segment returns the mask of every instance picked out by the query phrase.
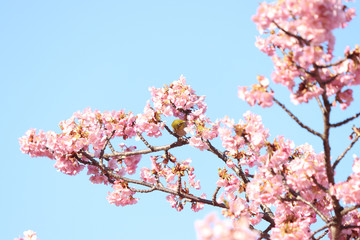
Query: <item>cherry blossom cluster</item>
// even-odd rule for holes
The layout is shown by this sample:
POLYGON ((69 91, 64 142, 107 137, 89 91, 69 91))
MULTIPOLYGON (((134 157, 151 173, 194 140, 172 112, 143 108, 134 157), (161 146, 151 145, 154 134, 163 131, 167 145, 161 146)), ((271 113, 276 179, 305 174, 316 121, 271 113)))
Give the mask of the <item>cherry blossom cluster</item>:
POLYGON ((207 215, 204 220, 199 220, 195 222, 195 226, 197 233, 197 238, 200 240, 253 240, 258 239, 258 233, 249 229, 249 225, 245 217, 234 223, 227 221, 221 220, 217 217, 215 213, 207 215))
POLYGON ((193 135, 189 140, 189 144, 201 150, 209 149, 206 143, 206 140, 210 140, 217 137, 216 130, 211 127, 211 122, 205 114, 207 109, 206 103, 204 101, 206 96, 200 96, 196 95, 194 90, 186 82, 185 78, 182 75, 179 80, 173 82, 168 86, 166 85, 162 88, 158 89, 153 87, 149 89, 151 93, 152 97, 151 99, 154 104, 154 107, 156 111, 167 117, 173 116, 186 121, 186 126, 185 131, 193 135))
POLYGON ((19 238, 14 238, 14 240, 40 240, 37 238, 37 234, 34 231, 30 230, 25 231, 23 233, 24 237, 19 236, 19 238))
MULTIPOLYGON (((272 80, 285 86, 291 91, 291 100, 296 104, 306 102, 325 93, 328 96, 335 96, 333 104, 340 103, 341 110, 347 108, 353 100, 351 89, 344 89, 348 86, 360 85, 360 69, 358 65, 360 57, 358 45, 352 51, 348 46, 345 51, 344 58, 336 62, 332 62, 335 39, 332 31, 338 28, 344 28, 352 19, 355 15, 355 9, 346 7, 340 0, 307 0, 303 1, 291 0, 286 0, 273 3, 262 3, 253 19, 264 38, 258 37, 255 45, 262 51, 272 58, 275 69, 272 75, 272 80)), ((245 100, 252 106, 257 102, 260 106, 265 107, 271 106, 272 93, 265 91, 267 85, 253 85, 252 91, 244 87, 239 87, 239 97, 245 100)))
MULTIPOLYGON (((33 157, 47 157, 55 160, 55 168, 66 174, 75 175, 86 168, 91 182, 95 184, 112 184, 113 191, 108 196, 109 203, 123 206, 136 203, 138 199, 132 196, 136 193, 122 177, 135 174, 142 155, 136 153, 136 146, 126 146, 124 142, 119 144, 121 151, 115 151, 110 141, 116 137, 125 140, 135 137, 143 139, 147 147, 152 148, 142 136, 143 132, 149 137, 160 137, 166 125, 165 117, 175 117, 182 118, 187 121, 187 131, 194 134, 190 139, 182 141, 203 150, 209 148, 206 141, 217 136, 217 129, 212 127, 212 123, 205 115, 206 110, 205 97, 196 95, 194 90, 187 83, 182 75, 179 80, 162 88, 150 88, 154 108, 148 101, 142 114, 135 115, 131 112, 127 113, 123 110, 118 111, 102 112, 88 108, 81 112, 75 112, 70 119, 61 121, 59 125, 62 132, 58 134, 52 131, 46 132, 40 130, 37 134, 36 129, 30 129, 24 136, 19 139, 21 151, 33 157), (106 148, 110 148, 112 153, 107 153, 106 148)), ((140 174, 142 180, 155 186, 161 186, 160 178, 164 178, 168 189, 187 194, 191 193, 189 188, 200 189, 200 182, 195 180, 194 168, 190 166, 191 159, 180 162, 168 152, 162 156, 151 156, 152 168, 142 168, 140 174), (187 181, 182 177, 187 176, 187 181), (161 163, 157 162, 161 158, 161 163)), ((170 194, 167 198, 176 209, 181 210, 187 199, 183 197, 170 194)), ((195 211, 202 209, 204 204, 200 202, 192 201, 191 208, 195 211)), ((200 198, 207 198, 204 193, 200 198)))
MULTIPOLYGON (((113 190, 108 193, 107 201, 118 206, 134 205, 140 200, 134 194, 162 191, 168 194, 166 198, 172 207, 181 212, 187 203, 191 203, 191 209, 197 213, 206 204, 222 208, 222 214, 229 220, 223 221, 211 214, 196 224, 199 239, 256 239, 260 237, 267 239, 319 239, 327 234, 332 239, 360 238, 360 214, 358 210, 360 203, 360 158, 354 155, 353 172, 346 181, 335 182, 335 168, 360 137, 360 130, 354 126, 349 147, 332 163, 331 149, 329 139, 331 128, 342 126, 359 117, 360 113, 336 124, 330 124, 330 112, 338 103, 344 111, 353 101, 353 91, 350 87, 360 84, 360 46, 345 48, 344 58, 334 61, 333 53, 335 38, 332 32, 335 28, 345 27, 355 14, 354 10, 343 5, 342 0, 281 0, 274 3, 262 3, 253 19, 264 38, 257 37, 256 46, 272 58, 275 68, 271 80, 287 87, 291 93, 291 100, 295 103, 302 103, 316 98, 323 115, 324 133, 319 133, 303 123, 274 97, 275 93, 269 88, 269 79, 258 75, 258 83, 249 88, 240 86, 238 96, 253 106, 271 107, 275 102, 302 128, 321 139, 325 151, 318 153, 308 144, 297 145, 280 135, 271 140, 269 130, 264 127, 261 117, 248 111, 237 121, 227 116, 213 122, 206 115, 205 96, 198 96, 183 77, 161 88, 149 87, 151 96, 142 113, 136 115, 131 112, 120 111, 102 112, 88 108, 81 112, 76 112, 70 119, 60 122, 61 133, 31 129, 19 139, 21 151, 33 157, 46 157, 55 160, 55 168, 66 174, 75 175, 86 168, 92 183, 110 185, 113 190), (218 169, 219 176, 211 201, 204 192, 199 196, 194 195, 195 190, 200 190, 200 182, 196 177, 190 158, 184 160, 178 159, 169 151, 188 144, 201 151, 206 150, 221 160, 225 167, 218 169), (153 146, 148 138, 157 138, 164 136, 164 132, 174 136, 175 142, 162 146, 153 146), (169 128, 167 121, 174 118, 181 119, 186 133, 180 136, 169 128), (114 147, 111 143, 115 137, 126 141, 133 138, 143 145, 143 149, 121 143, 114 147), (265 231, 255 230, 261 221, 269 223, 265 231), (323 222, 325 227, 313 232, 313 227, 316 222, 323 222), (148 168, 142 158, 149 153, 148 168), (216 138, 223 149, 215 147, 216 138), (139 167, 139 179, 134 178, 139 167), (321 232, 321 237, 314 238, 321 232)), ((36 239, 36 234, 27 230, 24 239, 36 239)))
POLYGON ((304 202, 316 202, 315 206, 320 210, 323 215, 330 216, 330 210, 325 207, 330 205, 330 196, 324 190, 328 185, 324 164, 324 158, 323 154, 316 154, 310 145, 306 144, 295 148, 293 143, 283 138, 279 138, 269 145, 267 153, 261 157, 261 163, 258 167, 258 171, 255 175, 253 180, 247 185, 247 193, 249 198, 254 200, 254 204, 266 204, 276 206, 275 217, 275 228, 272 229, 271 235, 272 239, 307 239, 311 236, 310 225, 316 221, 316 214, 312 208, 304 202))
POLYGON ((353 172, 346 181, 336 184, 333 189, 335 192, 335 194, 339 200, 341 200, 346 204, 360 204, 360 184, 359 186, 360 178, 360 160, 358 156, 354 155, 354 161, 353 166, 352 168, 353 172))
POLYGON ((108 200, 110 204, 114 204, 117 206, 121 206, 132 205, 137 203, 138 199, 133 197, 135 193, 129 188, 128 183, 127 183, 123 181, 117 181, 113 184, 112 189, 113 187, 114 191, 108 194, 107 200, 108 200))
POLYGON ((254 114, 248 111, 243 114, 244 120, 240 119, 236 125, 234 120, 227 117, 225 117, 217 123, 219 124, 223 124, 218 127, 218 131, 220 138, 222 142, 222 146, 228 151, 228 155, 233 157, 239 160, 241 165, 248 165, 251 167, 256 164, 259 150, 265 146, 266 140, 269 136, 269 131, 263 126, 261 116, 254 114), (243 150, 247 148, 247 152, 243 150))
POLYGON ((258 78, 259 84, 255 84, 253 85, 251 90, 249 92, 248 87, 239 87, 238 92, 238 97, 243 100, 247 101, 250 106, 254 106, 256 103, 260 106, 265 108, 266 107, 271 107, 273 103, 273 93, 268 91, 267 89, 269 85, 269 80, 266 78, 262 76, 258 76, 258 78))
MULTIPOLYGON (((46 157, 56 160, 55 168, 64 173, 70 175, 75 175, 84 169, 84 165, 76 158, 78 153, 82 151, 87 151, 91 148, 94 152, 94 157, 99 157, 101 152, 105 145, 109 136, 114 137, 121 137, 124 139, 130 138, 136 135, 136 131, 133 126, 136 118, 132 113, 127 114, 123 111, 116 111, 100 113, 98 110, 92 111, 89 107, 82 112, 77 112, 68 120, 61 121, 59 125, 63 133, 57 134, 53 131, 43 132, 41 129, 37 135, 35 129, 30 129, 24 136, 19 139, 21 151, 33 157, 46 157)), ((87 161, 87 157, 82 155, 80 160, 87 161)))
MULTIPOLYGON (((201 189, 199 180, 195 181, 194 168, 190 166, 191 160, 192 159, 188 159, 181 162, 177 160, 174 156, 169 153, 162 156, 151 156, 151 169, 144 167, 141 170, 141 179, 147 182, 153 184, 159 184, 161 179, 165 179, 168 188, 173 190, 177 192, 186 193, 190 193, 190 187, 198 190, 201 189), (187 175, 188 181, 183 180, 183 177, 187 175)), ((166 196, 166 198, 170 203, 172 207, 179 211, 183 210, 183 208, 186 203, 186 199, 180 196, 176 196, 173 194, 166 196)), ((195 211, 199 211, 203 208, 204 204, 195 202, 192 202, 191 208, 195 211)), ((206 198, 206 194, 202 194, 201 198, 206 198)))

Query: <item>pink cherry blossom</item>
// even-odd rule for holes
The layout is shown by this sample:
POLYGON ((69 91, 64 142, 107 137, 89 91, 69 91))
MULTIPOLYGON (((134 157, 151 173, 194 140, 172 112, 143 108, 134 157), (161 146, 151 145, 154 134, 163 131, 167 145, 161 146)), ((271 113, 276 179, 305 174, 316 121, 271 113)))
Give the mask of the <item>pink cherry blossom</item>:
POLYGON ((118 181, 114 183, 112 187, 113 187, 114 191, 110 193, 109 191, 107 199, 108 200, 110 204, 114 204, 117 206, 121 206, 132 205, 137 203, 138 199, 133 197, 133 196, 135 193, 129 189, 126 183, 121 181, 118 181))
POLYGON ((267 89, 269 85, 269 80, 262 76, 258 76, 258 80, 260 84, 255 84, 252 86, 252 90, 248 91, 246 87, 239 87, 238 90, 238 97, 243 100, 247 101, 250 106, 254 106, 256 103, 264 108, 267 107, 271 107, 273 103, 273 93, 268 91, 267 89))
POLYGON ((246 219, 241 219, 237 221, 233 224, 229 221, 223 221, 217 218, 217 216, 213 213, 206 216, 204 220, 197 220, 195 223, 195 227, 197 231, 197 238, 200 240, 248 240, 257 239, 258 235, 255 231, 251 231, 248 227, 248 223, 246 219))
POLYGON ((22 239, 21 235, 19 238, 15 238, 14 240, 40 240, 37 238, 37 234, 34 232, 35 231, 29 230, 23 232, 24 237, 22 239))

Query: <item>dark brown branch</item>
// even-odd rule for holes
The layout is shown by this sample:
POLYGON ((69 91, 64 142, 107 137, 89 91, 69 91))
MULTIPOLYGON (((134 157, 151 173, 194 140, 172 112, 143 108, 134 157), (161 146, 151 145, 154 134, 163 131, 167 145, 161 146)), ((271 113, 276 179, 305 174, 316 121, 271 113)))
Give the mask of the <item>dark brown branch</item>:
POLYGON ((270 239, 270 235, 267 233, 275 226, 273 226, 270 224, 260 235, 260 239, 270 239))
MULTIPOLYGON (((208 147, 208 151, 209 151, 215 154, 218 158, 222 159, 225 164, 227 162, 229 158, 224 153, 220 151, 212 145, 210 141, 208 140, 207 139, 205 143, 206 143, 208 147)), ((246 183, 250 181, 246 178, 246 177, 244 173, 236 166, 231 168, 236 174, 238 176, 242 178, 242 180, 246 183)))
POLYGON ((218 193, 221 188, 222 187, 217 187, 212 197, 212 200, 215 205, 217 203, 216 198, 216 197, 218 193))
POLYGON ((104 145, 100 152, 99 160, 99 164, 102 166, 103 166, 103 162, 104 154, 105 150, 111 139, 115 133, 115 130, 113 130, 111 134, 108 136, 107 137, 104 145))
POLYGON ((317 186, 318 187, 323 191, 327 193, 328 191, 328 189, 324 187, 324 186, 319 183, 318 182, 314 176, 311 177, 311 178, 313 181, 317 186))
POLYGON ((317 68, 321 68, 319 69, 323 68, 327 68, 331 67, 336 66, 342 63, 346 60, 347 60, 347 58, 343 58, 345 59, 342 59, 334 63, 330 63, 325 65, 319 65, 315 64, 313 65, 317 68))
POLYGON ((356 228, 360 228, 360 226, 356 225, 345 225, 341 227, 343 228, 342 229, 356 228))
POLYGON ((345 150, 335 161, 332 166, 332 168, 334 171, 336 167, 339 163, 344 157, 347 153, 354 145, 358 140, 360 137, 360 135, 357 134, 353 140, 350 144, 345 150))
POLYGON ((78 161, 83 164, 85 165, 89 165, 90 164, 91 166, 91 162, 88 162, 81 159, 82 158, 77 155, 79 154, 75 154, 75 156, 74 156, 77 160, 78 161))
MULTIPOLYGON (((332 105, 329 101, 327 94, 327 90, 325 84, 320 81, 319 76, 317 80, 317 81, 321 88, 325 91, 321 94, 323 103, 324 103, 325 111, 323 114, 323 133, 321 137, 323 142, 324 156, 324 160, 326 175, 329 185, 335 185, 334 172, 331 162, 331 149, 329 137, 330 135, 330 116, 332 105)), ((334 215, 333 220, 334 224, 329 228, 332 239, 338 239, 340 235, 342 218, 341 212, 342 208, 338 199, 334 195, 330 195, 333 203, 334 215)), ((319 75, 317 72, 317 77, 319 75)))
POLYGON ((318 240, 324 237, 324 235, 325 237, 327 233, 328 235, 329 230, 326 230, 323 234, 316 238, 315 240, 318 240))
POLYGON ((349 118, 345 120, 334 124, 330 124, 330 127, 337 127, 345 124, 359 117, 360 116, 360 112, 358 113, 352 117, 349 118))
POLYGON ((290 111, 281 103, 275 98, 272 99, 288 114, 298 125, 299 125, 303 128, 307 130, 309 132, 317 136, 321 137, 322 135, 318 132, 317 132, 304 124, 290 111))
POLYGON ((339 75, 340 74, 335 74, 337 75, 333 76, 325 81, 322 81, 323 85, 324 83, 325 85, 330 83, 334 81, 335 79, 336 81, 336 79, 339 75))
POLYGON ((278 28, 286 34, 297 39, 300 45, 300 46, 304 46, 304 44, 306 45, 310 45, 310 41, 309 41, 305 39, 300 36, 290 32, 284 29, 274 21, 272 21, 278 28))
POLYGON ((106 170, 104 165, 100 165, 100 163, 98 162, 91 156, 86 152, 85 151, 81 151, 81 155, 82 154, 87 158, 89 159, 91 163, 88 164, 90 164, 97 167, 107 178, 110 183, 114 183, 114 181, 110 176, 109 172, 106 170))

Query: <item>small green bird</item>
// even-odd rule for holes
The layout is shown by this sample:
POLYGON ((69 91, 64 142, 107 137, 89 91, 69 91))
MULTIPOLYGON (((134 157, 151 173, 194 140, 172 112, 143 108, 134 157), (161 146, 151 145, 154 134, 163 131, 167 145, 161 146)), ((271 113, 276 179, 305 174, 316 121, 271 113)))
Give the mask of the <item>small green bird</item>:
POLYGON ((182 137, 186 135, 186 133, 184 129, 185 128, 187 124, 186 125, 186 121, 180 119, 176 119, 176 121, 175 119, 171 125, 173 129, 173 130, 178 136, 182 137))

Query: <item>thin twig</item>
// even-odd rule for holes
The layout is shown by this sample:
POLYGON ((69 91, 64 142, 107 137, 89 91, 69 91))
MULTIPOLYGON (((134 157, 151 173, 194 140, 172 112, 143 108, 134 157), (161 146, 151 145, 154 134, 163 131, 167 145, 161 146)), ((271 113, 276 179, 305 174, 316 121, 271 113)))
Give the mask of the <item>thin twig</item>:
POLYGON ((215 191, 212 197, 212 200, 214 204, 217 203, 216 198, 216 197, 218 193, 221 188, 221 187, 218 186, 215 191))
POLYGON ((332 63, 324 65, 317 65, 315 62, 314 65, 317 69, 318 68, 327 68, 331 67, 336 66, 342 63, 346 60, 347 60, 347 58, 343 58, 345 59, 342 59, 334 63, 332 63))
POLYGON ((324 237, 329 231, 330 230, 326 230, 323 234, 316 238, 316 240, 318 240, 324 237))
POLYGON ((155 188, 154 190, 165 192, 170 194, 177 195, 183 198, 189 199, 192 201, 198 202, 206 204, 223 208, 228 208, 222 203, 218 203, 214 204, 212 201, 190 194, 182 192, 181 191, 180 196, 177 192, 177 190, 175 190, 161 186, 155 186, 152 184, 146 182, 133 179, 131 179, 121 176, 109 171, 109 175, 114 178, 120 180, 122 180, 129 183, 140 185, 151 188, 155 188))
POLYGON ((227 208, 225 204, 221 203, 213 203, 212 201, 187 193, 182 192, 179 194, 177 190, 166 188, 160 185, 154 185, 143 181, 127 178, 119 175, 115 173, 110 169, 106 169, 104 166, 100 166, 100 165, 94 158, 84 151, 82 151, 82 154, 90 160, 92 162, 90 164, 95 166, 100 169, 101 172, 109 178, 109 182, 114 183, 114 179, 121 180, 126 182, 143 186, 148 187, 151 189, 149 190, 137 190, 140 192, 148 191, 152 191, 156 190, 179 196, 183 198, 190 199, 191 201, 198 202, 206 204, 223 208, 227 208))
POLYGON ((104 165, 100 165, 100 163, 98 162, 91 156, 86 152, 85 151, 81 151, 81 155, 82 154, 92 162, 90 164, 97 167, 107 178, 110 183, 114 183, 114 182, 113 178, 112 180, 109 173, 106 169, 104 165))
POLYGON ((99 161, 100 165, 103 166, 103 159, 105 150, 108 144, 113 136, 115 132, 115 130, 113 130, 110 135, 106 137, 106 140, 104 145, 100 152, 99 161))
POLYGON ((356 225, 345 225, 341 227, 344 229, 355 228, 360 228, 360 226, 356 225))
MULTIPOLYGON (((207 150, 213 153, 219 158, 223 160, 225 164, 227 162, 229 158, 222 152, 213 146, 209 140, 206 140, 205 143, 207 144, 208 148, 207 150)), ((242 179, 245 183, 250 182, 242 171, 241 172, 238 166, 236 166, 231 168, 236 174, 238 176, 242 178, 242 179)))
POLYGON ((180 197, 181 191, 181 176, 179 173, 178 178, 177 193, 180 197))
POLYGON ((300 45, 301 46, 306 45, 310 45, 310 41, 307 40, 302 38, 303 37, 294 34, 284 29, 274 21, 272 21, 278 28, 286 34, 297 39, 300 45))
POLYGON ((274 101, 287 113, 288 113, 289 116, 297 123, 303 128, 307 130, 309 132, 317 136, 322 137, 322 135, 318 132, 317 132, 304 124, 290 111, 281 103, 275 98, 273 98, 274 101))
POLYGON ((312 233, 311 238, 313 238, 316 234, 329 227, 334 223, 331 222, 318 229, 312 233))
POLYGON ((355 115, 345 120, 334 124, 330 124, 330 127, 337 127, 345 124, 355 119, 360 116, 360 112, 355 115))
POLYGON ((316 185, 322 190, 327 193, 328 191, 328 189, 326 188, 318 182, 314 176, 311 177, 311 178, 316 185))
MULTIPOLYGON (((178 147, 189 144, 188 143, 188 140, 184 139, 180 139, 182 140, 174 142, 171 144, 161 146, 157 146, 153 147, 153 150, 149 149, 137 150, 138 151, 121 152, 115 151, 114 153, 110 154, 104 154, 104 158, 119 157, 123 157, 135 155, 148 154, 154 152, 163 151, 178 147)), ((87 152, 88 155, 94 158, 95 157, 93 153, 87 152)))
POLYGON ((360 137, 360 135, 357 134, 353 140, 350 144, 345 150, 336 160, 333 164, 332 166, 332 170, 333 168, 334 170, 339 163, 344 157, 346 154, 354 145, 358 140, 360 137))
POLYGON ((150 145, 146 139, 145 141, 145 139, 142 135, 141 133, 137 132, 137 135, 143 142, 150 150, 153 150, 153 146, 150 145))

